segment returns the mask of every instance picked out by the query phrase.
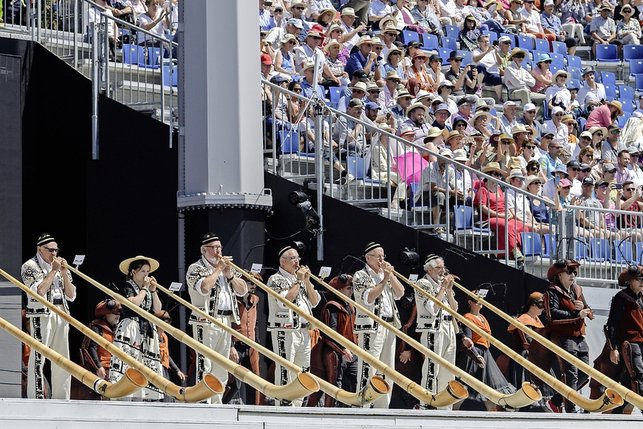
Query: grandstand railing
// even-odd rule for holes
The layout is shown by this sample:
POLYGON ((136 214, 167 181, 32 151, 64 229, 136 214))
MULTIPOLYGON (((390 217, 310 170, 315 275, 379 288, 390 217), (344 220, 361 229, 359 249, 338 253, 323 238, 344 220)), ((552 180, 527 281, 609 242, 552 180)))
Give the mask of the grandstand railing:
POLYGON ((177 64, 178 44, 165 37, 160 37, 111 15, 104 8, 90 0, 47 0, 39 1, 2 0, 5 25, 7 29, 23 33, 32 40, 40 43, 67 62, 92 81, 93 88, 92 137, 94 158, 98 156, 98 98, 103 95, 143 112, 169 125, 168 141, 171 146, 173 128, 178 122, 178 93, 177 64))
MULTIPOLYGON (((318 110, 313 108, 320 103, 266 81, 263 82, 265 98, 263 102, 264 157, 267 170, 309 187, 322 190, 324 194, 377 213, 385 217, 415 228, 438 234, 444 239, 477 252, 495 257, 508 264, 514 264, 512 253, 501 250, 513 235, 528 243, 538 241, 538 250, 546 245, 540 241, 548 239, 551 249, 560 216, 553 216, 556 207, 551 201, 531 194, 464 164, 428 150, 422 146, 403 139, 361 118, 354 118, 329 106, 318 110), (475 193, 484 181, 496 183, 501 187, 492 193, 494 198, 501 199, 506 208, 513 192, 518 197, 517 218, 512 219, 508 210, 489 218, 483 214, 480 203, 474 199, 475 193), (317 147, 315 130, 316 112, 323 117, 324 179, 321 186, 317 183, 314 154, 317 147), (528 215, 528 197, 546 206, 552 214, 547 222, 539 223, 528 215), (443 183, 436 179, 437 175, 428 174, 427 168, 435 168, 436 162, 445 165, 443 170, 459 179, 443 183), (335 167, 340 164, 355 178, 351 181, 346 180, 335 167), (440 204, 433 187, 439 187, 448 203, 440 204), (332 159, 329 154, 331 145, 338 147, 332 159), (523 240, 523 233, 536 232, 523 240), (497 224, 509 226, 497 228, 497 224)), ((522 249, 528 264, 535 255, 540 259, 556 257, 522 249)))

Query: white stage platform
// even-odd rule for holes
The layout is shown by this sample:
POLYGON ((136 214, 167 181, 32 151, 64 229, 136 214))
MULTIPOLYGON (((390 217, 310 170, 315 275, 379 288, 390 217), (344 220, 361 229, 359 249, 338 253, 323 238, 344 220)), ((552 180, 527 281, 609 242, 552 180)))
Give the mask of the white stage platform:
POLYGON ((643 427, 643 417, 639 415, 561 414, 504 412, 489 413, 477 412, 354 409, 286 408, 223 405, 143 403, 83 401, 0 399, 0 418, 3 428, 38 429, 58 428, 77 429, 107 425, 114 428, 141 429, 184 428, 279 429, 323 429, 393 428, 404 429, 445 428, 455 425, 461 428, 496 428, 545 429, 549 428, 582 429, 605 429, 612 426, 622 429, 643 427))

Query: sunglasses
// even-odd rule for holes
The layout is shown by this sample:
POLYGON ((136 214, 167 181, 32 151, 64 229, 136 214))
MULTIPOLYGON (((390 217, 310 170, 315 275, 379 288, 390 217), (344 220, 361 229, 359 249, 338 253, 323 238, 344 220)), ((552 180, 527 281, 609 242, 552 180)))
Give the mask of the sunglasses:
POLYGON ((579 168, 572 168, 572 170, 578 172, 582 170, 579 168))
POLYGON ((399 84, 401 81, 397 79, 389 79, 390 81, 394 83, 399 84))
POLYGON ((536 148, 536 146, 534 145, 528 145, 524 147, 527 149, 528 149, 532 150, 536 148))
POLYGON ((533 167, 529 167, 528 170, 531 171, 539 171, 539 167, 537 166, 531 166, 533 167))
POLYGON ((585 154, 584 156, 590 159, 593 159, 594 157, 593 155, 589 154, 585 154))
POLYGON ((292 91, 295 92, 302 92, 302 89, 300 88, 293 88, 292 91))
POLYGON ((295 45, 296 43, 296 41, 292 40, 286 43, 289 43, 287 44, 295 45))
POLYGON ((553 116, 562 116, 565 114, 561 113, 558 113, 553 116))
POLYGON ((523 59, 526 57, 523 55, 515 55, 514 58, 519 59, 523 59))
POLYGON ((625 188, 627 189, 623 189, 626 191, 635 191, 636 188, 625 188))
POLYGON ((596 132, 595 135, 601 136, 601 137, 605 135, 601 132, 596 132))
POLYGON ((293 7, 293 9, 300 10, 304 10, 305 8, 306 7, 297 6, 295 7, 293 7))
POLYGON ((589 169, 582 169, 581 172, 588 173, 592 170, 588 168, 589 169))
POLYGON ((566 273, 570 275, 578 276, 578 272, 576 270, 568 269, 564 271, 566 273))
POLYGON ((459 62, 457 63, 464 61, 461 59, 455 59, 452 61, 457 62, 459 62))
POLYGON ((491 173, 490 176, 493 177, 498 178, 502 178, 503 176, 502 174, 498 173, 491 173))
POLYGON ((526 113, 535 114, 536 112, 536 110, 531 110, 523 112, 526 113))

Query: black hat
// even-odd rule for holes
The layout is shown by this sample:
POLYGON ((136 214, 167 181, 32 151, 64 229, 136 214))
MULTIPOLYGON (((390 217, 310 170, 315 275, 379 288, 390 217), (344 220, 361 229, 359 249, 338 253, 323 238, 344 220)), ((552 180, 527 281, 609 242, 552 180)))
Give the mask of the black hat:
POLYGON ((358 70, 357 70, 352 73, 352 77, 356 78, 360 80, 368 80, 370 75, 368 75, 370 74, 362 69, 358 70))
POLYGON ((202 240, 201 245, 204 245, 211 242, 216 241, 220 241, 220 239, 216 234, 209 232, 202 237, 202 240))
POLYGON ((441 258, 441 256, 434 254, 428 254, 425 259, 425 264, 433 260, 435 260, 441 258))
POLYGON ((463 59, 463 56, 456 51, 452 51, 449 56, 449 61, 457 59, 463 59))
POLYGON ((57 241, 55 239, 55 238, 48 233, 42 233, 38 236, 37 241, 37 246, 41 246, 48 243, 57 241))
POLYGON ((476 102, 471 102, 473 101, 469 98, 467 97, 463 97, 459 99, 456 104, 458 105, 456 106, 460 106, 467 103, 469 104, 473 104, 476 102))
POLYGON ((369 242, 365 247, 364 254, 366 254, 373 250, 377 248, 382 247, 381 244, 374 242, 369 242))
POLYGON ((593 178, 588 176, 589 177, 585 177, 582 182, 582 185, 589 185, 594 186, 594 182, 593 178))
POLYGON ((571 161, 567 163, 567 165, 568 168, 580 168, 580 165, 578 161, 574 160, 571 161))
POLYGON ((590 73, 595 73, 595 71, 593 67, 589 66, 582 68, 582 77, 586 77, 584 76, 590 73))
POLYGON ((434 54, 429 57, 429 62, 436 61, 442 61, 439 55, 434 54))
POLYGON ((412 41, 407 44, 407 49, 413 47, 420 47, 423 45, 416 41, 412 41))
POLYGON ((286 252, 289 250, 295 249, 292 246, 288 245, 279 250, 278 255, 280 257, 286 252))

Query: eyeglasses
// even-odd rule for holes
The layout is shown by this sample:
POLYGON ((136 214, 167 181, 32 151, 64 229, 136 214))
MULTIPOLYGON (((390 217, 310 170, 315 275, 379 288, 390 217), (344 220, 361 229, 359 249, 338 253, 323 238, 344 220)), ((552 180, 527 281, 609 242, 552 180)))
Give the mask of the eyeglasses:
POLYGON ((543 184, 544 183, 538 182, 533 182, 532 185, 542 186, 543 184))
POLYGON ((531 110, 523 112, 526 113, 535 114, 536 112, 536 110, 531 110))
POLYGON ((590 159, 593 159, 594 157, 593 155, 589 154, 585 154, 584 156, 590 159))
POLYGON ((322 38, 317 36, 310 36, 308 37, 314 40, 322 40, 322 38))
POLYGON ((595 135, 601 136, 601 137, 605 135, 601 132, 596 132, 595 135))
POLYGON ((293 9, 302 10, 303 10, 306 8, 301 6, 295 6, 297 7, 293 7, 293 9))
POLYGON ((535 166, 533 167, 528 168, 529 171, 539 171, 539 167, 535 166))
POLYGON ((58 248, 54 248, 42 247, 46 250, 51 253, 59 253, 59 249, 58 248))
POLYGON ((514 58, 519 59, 523 59, 526 57, 523 55, 515 55, 514 58))
POLYGON ((380 51, 384 48, 383 47, 377 46, 373 49, 377 50, 381 50, 380 51))
POLYGON ((390 81, 394 83, 399 84, 401 81, 397 79, 389 79, 390 81))
POLYGON ((364 256, 374 257, 372 258, 378 259, 382 259, 382 260, 386 258, 386 256, 385 254, 379 255, 367 254, 364 256))
POLYGON ((301 259, 301 257, 297 256, 292 256, 290 257, 284 257, 282 258, 290 261, 300 261, 301 259))
POLYGON ((490 176, 493 177, 498 178, 502 178, 503 176, 502 174, 498 173, 491 173, 490 176))
POLYGON ((613 174, 616 173, 616 169, 613 169, 605 171, 605 173, 609 173, 613 174))
POLYGON ((465 127, 468 125, 465 123, 459 123, 454 126, 458 127, 465 127))
POLYGON ((508 41, 505 41, 500 43, 504 44, 509 44, 512 42, 508 41))
POLYGON ((528 149, 532 150, 536 148, 536 146, 534 145, 526 145, 525 148, 528 149))
POLYGON ((625 188, 627 189, 623 189, 626 191, 635 191, 636 188, 625 188))
POLYGON ((588 168, 589 169, 582 169, 581 172, 588 173, 592 170, 588 168))
POLYGON ((380 91, 380 90, 370 90, 367 92, 372 93, 378 93, 379 95, 380 91))
POLYGON ((557 113, 553 116, 562 116, 565 114, 561 113, 557 113))
POLYGON ((585 137, 581 137, 581 139, 586 140, 591 140, 591 137, 583 136, 585 137))
POLYGON ((218 245, 219 246, 215 245, 207 245, 202 247, 209 248, 217 250, 218 248, 218 250, 222 249, 222 246, 218 245))

